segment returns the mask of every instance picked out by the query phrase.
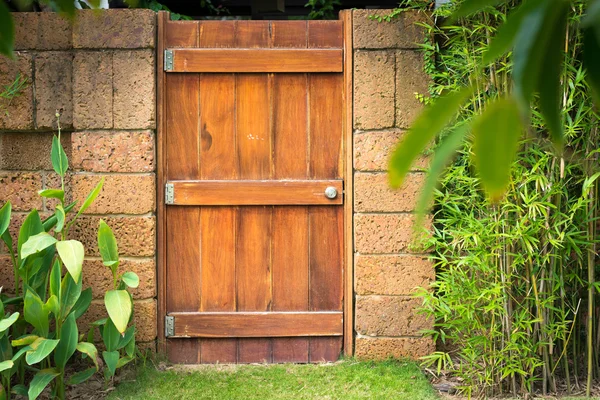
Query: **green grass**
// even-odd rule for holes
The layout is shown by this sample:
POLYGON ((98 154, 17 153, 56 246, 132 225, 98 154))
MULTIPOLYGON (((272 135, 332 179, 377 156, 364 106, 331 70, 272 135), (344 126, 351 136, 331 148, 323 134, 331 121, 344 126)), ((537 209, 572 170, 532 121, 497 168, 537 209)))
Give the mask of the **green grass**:
POLYGON ((138 369, 135 381, 123 382, 110 394, 109 399, 166 399, 170 400, 185 399, 264 399, 387 399, 433 400, 438 398, 428 381, 414 363, 397 361, 373 362, 358 362, 351 359, 334 364, 316 365, 294 365, 290 364, 266 366, 253 365, 239 366, 203 366, 195 368, 177 367, 161 371, 148 367, 138 369))

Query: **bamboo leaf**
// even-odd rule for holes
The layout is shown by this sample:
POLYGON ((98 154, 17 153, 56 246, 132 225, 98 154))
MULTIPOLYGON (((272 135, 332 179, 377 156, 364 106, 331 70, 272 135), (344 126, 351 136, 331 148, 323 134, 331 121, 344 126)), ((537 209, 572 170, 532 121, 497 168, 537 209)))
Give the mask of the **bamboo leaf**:
POLYGON ((520 137, 523 130, 516 101, 512 99, 498 99, 486 107, 485 112, 473 121, 472 129, 474 138, 473 142, 474 162, 485 191, 492 201, 497 201, 502 197, 509 182, 511 166, 516 154, 520 137))
POLYGON ((481 11, 488 7, 493 7, 507 2, 509 0, 465 0, 460 3, 458 7, 453 13, 451 19, 452 21, 456 21, 459 18, 465 17, 477 12, 481 11))
POLYGON ((414 161, 423 151, 431 140, 449 123, 459 110, 461 106, 472 93, 472 87, 467 87, 444 96, 437 99, 434 104, 423 111, 416 120, 411 128, 406 134, 405 138, 398 145, 391 157, 389 167, 389 177, 391 185, 396 188, 400 186, 414 161))

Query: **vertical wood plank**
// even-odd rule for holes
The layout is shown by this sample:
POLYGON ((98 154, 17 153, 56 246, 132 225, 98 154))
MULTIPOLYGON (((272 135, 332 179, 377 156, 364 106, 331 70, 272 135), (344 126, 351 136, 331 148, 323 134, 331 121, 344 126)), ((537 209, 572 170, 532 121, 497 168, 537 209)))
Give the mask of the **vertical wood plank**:
POLYGON ((235 46, 235 39, 236 21, 199 21, 199 48, 229 48, 235 46))
MULTIPOLYGON (((308 309, 308 207, 275 207, 273 217, 273 299, 272 310, 277 311, 303 311, 308 309)), ((274 135, 274 179, 306 179, 308 169, 307 74, 276 74, 273 79, 273 114, 272 123, 274 135)), ((307 21, 282 22, 274 21, 271 23, 272 47, 288 47, 305 48, 307 44, 307 21)), ((308 338, 275 338, 273 342, 273 362, 308 362, 308 338)))
MULTIPOLYGON (((272 133, 270 129, 270 80, 268 74, 238 74, 236 84, 236 128, 237 150, 240 179, 269 179, 272 175, 272 133)), ((272 207, 241 207, 239 212, 236 253, 237 283, 237 311, 269 311, 271 304, 271 241, 272 207)), ((237 21, 236 32, 236 48, 268 47, 270 42, 268 21, 237 21)), ((240 339, 238 349, 238 362, 270 362, 272 358, 271 339, 240 339)))
MULTIPOLYGON (((166 311, 196 311, 200 310, 201 286, 200 242, 200 209, 196 207, 178 207, 168 206, 165 211, 168 224, 165 231, 166 237, 166 301, 166 311)), ((166 179, 200 179, 199 148, 200 143, 199 126, 199 76, 195 74, 166 74, 166 105, 166 139, 166 179)), ((198 43, 198 23, 187 24, 167 22, 166 42, 168 47, 196 47, 198 43)), ((200 346, 198 340, 181 341, 169 340, 168 344, 170 360, 174 362, 186 362, 200 359, 200 346)))

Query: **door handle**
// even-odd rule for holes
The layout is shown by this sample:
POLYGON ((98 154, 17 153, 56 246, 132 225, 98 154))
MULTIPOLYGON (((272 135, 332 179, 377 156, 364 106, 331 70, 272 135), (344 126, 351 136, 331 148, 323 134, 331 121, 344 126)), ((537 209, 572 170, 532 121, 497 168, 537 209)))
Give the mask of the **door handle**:
POLYGON ((332 186, 330 186, 325 189, 325 196, 330 199, 334 199, 337 197, 337 193, 338 193, 336 188, 332 186))

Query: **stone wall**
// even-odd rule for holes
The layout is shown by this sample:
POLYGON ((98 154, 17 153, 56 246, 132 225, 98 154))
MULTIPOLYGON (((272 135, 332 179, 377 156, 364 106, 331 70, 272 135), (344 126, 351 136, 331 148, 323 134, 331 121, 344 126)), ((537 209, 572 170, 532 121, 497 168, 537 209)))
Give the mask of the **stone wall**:
POLYGON ((422 108, 414 94, 427 94, 428 78, 423 71, 423 54, 417 51, 417 44, 422 42, 425 32, 417 23, 427 16, 407 11, 391 22, 379 22, 369 17, 386 14, 391 10, 354 10, 353 15, 354 75, 354 215, 355 355, 360 358, 373 359, 384 359, 388 357, 417 357, 431 353, 435 349, 431 339, 422 337, 421 331, 431 327, 431 322, 415 310, 421 303, 412 297, 415 287, 427 285, 434 277, 434 269, 426 254, 414 253, 411 244, 415 203, 424 178, 423 168, 428 163, 425 157, 418 160, 402 188, 394 190, 389 189, 386 171, 388 159, 397 142, 422 108))
MULTIPOLYGON (((44 216, 53 210, 54 204, 39 197, 37 191, 44 188, 59 187, 60 183, 52 169, 50 158, 51 135, 56 132, 56 109, 61 111, 62 141, 69 158, 70 172, 67 178, 67 198, 81 202, 102 177, 106 179, 103 191, 94 203, 71 229, 70 238, 82 241, 86 249, 86 260, 84 266, 84 286, 91 286, 95 299, 85 319, 89 321, 106 316, 102 298, 111 281, 108 269, 102 265, 97 248, 97 229, 100 218, 106 220, 116 235, 122 260, 121 269, 134 271, 140 276, 141 284, 134 292, 136 324, 139 342, 152 342, 156 339, 155 196, 155 130, 156 126, 155 77, 156 14, 148 10, 113 10, 106 12, 81 11, 73 24, 54 13, 15 13, 16 57, 14 61, 0 55, 0 86, 10 84, 18 71, 30 80, 23 94, 9 104, 0 98, 0 103, 7 111, 0 114, 0 205, 10 199, 14 213, 11 230, 16 241, 18 226, 28 212, 35 208, 44 216)), ((6 249, 2 248, 0 259, 0 284, 9 293, 13 285, 10 261, 6 249)))

